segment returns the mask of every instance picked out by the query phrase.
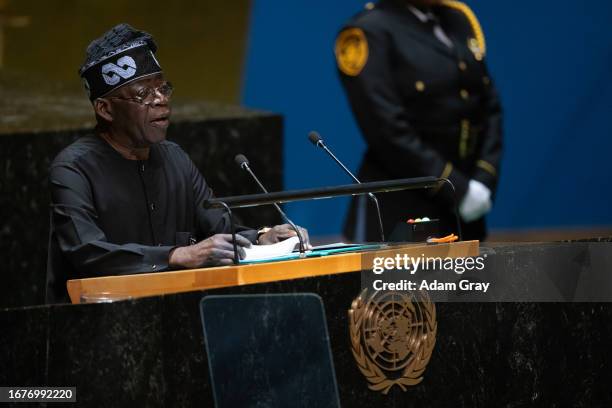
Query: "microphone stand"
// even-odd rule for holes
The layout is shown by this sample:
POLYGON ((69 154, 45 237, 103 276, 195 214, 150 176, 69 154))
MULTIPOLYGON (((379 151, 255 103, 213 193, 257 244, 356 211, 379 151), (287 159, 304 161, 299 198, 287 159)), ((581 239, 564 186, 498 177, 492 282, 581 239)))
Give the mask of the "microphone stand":
MULTIPOLYGON (((288 217, 285 213, 280 207, 277 203, 273 203, 273 205, 281 215, 286 222, 294 229, 297 235, 299 242, 299 246, 300 258, 306 258, 304 241, 301 233, 298 228, 288 217)), ((251 169, 248 162, 244 156, 240 157, 240 159, 244 158, 244 160, 238 160, 240 155, 236 155, 236 160, 242 169, 247 171, 250 175, 255 181, 264 193, 269 193, 265 187, 260 181, 251 169)))
MULTIPOLYGON (((357 184, 362 184, 358 178, 342 163, 324 143, 321 137, 315 132, 311 132, 309 135, 309 140, 318 147, 322 148, 357 184)), ((367 194, 373 202, 376 208, 378 221, 379 231, 381 242, 385 242, 385 238, 381 214, 379 203, 376 196, 371 192, 367 194)))
POLYGON ((230 230, 232 238, 233 249, 234 255, 234 264, 237 265, 239 264, 239 258, 237 246, 236 241, 236 236, 235 229, 232 212, 230 208, 225 202, 221 201, 218 201, 219 205, 223 207, 227 212, 229 217, 230 223, 230 230))

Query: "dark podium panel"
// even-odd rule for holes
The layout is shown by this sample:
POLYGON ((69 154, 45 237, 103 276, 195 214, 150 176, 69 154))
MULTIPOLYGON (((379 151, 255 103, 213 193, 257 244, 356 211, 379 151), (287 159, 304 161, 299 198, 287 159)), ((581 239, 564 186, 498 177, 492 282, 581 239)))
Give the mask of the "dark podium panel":
POLYGON ((269 407, 300 407, 339 408, 339 402, 336 381, 322 299, 314 294, 269 294, 261 295, 205 296, 201 302, 201 315, 216 408, 233 408, 262 406, 269 407))
MULTIPOLYGON (((91 106, 84 92, 74 94, 58 88, 34 84, 4 75, 0 72, 0 184, 2 188, 0 194, 0 253, 4 254, 3 283, 0 287, 0 307, 24 306, 44 303, 45 278, 49 219, 49 206, 48 169, 53 159, 61 150, 79 137, 92 131, 96 121, 91 106)), ((280 115, 202 101, 175 101, 173 105, 172 123, 168 131, 168 139, 178 143, 189 155, 218 196, 249 194, 254 191, 252 181, 236 169, 233 157, 241 152, 248 156, 262 181, 273 191, 282 190, 282 167, 283 123, 280 115)), ((243 211, 238 214, 255 226, 278 224, 279 217, 271 206, 243 211)))
MULTIPOLYGON (((387 395, 370 390, 352 355, 347 311, 361 291, 360 272, 336 274, 143 298, 107 304, 61 305, 0 310, 0 385, 76 386, 78 406, 173 407, 214 406, 213 388, 200 313, 200 300, 209 296, 310 293, 319 296, 323 301, 340 401, 343 407, 520 407, 528 406, 557 407, 612 407, 612 352, 612 303, 436 303, 437 334, 435 347, 422 382, 404 392, 394 386, 387 395)), ((549 272, 535 268, 527 268, 526 252, 543 253, 547 245, 499 246, 494 248, 505 267, 505 273, 517 279, 549 272)), ((294 331, 277 333, 281 344, 304 328, 295 326, 294 331)), ((230 383, 226 386, 239 392, 244 385, 230 383)), ((296 369, 307 357, 306 353, 292 366, 296 369)), ((306 316, 294 319, 307 327, 306 316)))

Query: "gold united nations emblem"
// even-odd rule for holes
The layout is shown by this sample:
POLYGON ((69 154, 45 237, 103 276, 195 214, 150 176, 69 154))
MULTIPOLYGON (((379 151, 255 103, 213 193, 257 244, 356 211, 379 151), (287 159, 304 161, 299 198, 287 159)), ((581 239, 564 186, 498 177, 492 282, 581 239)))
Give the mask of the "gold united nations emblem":
POLYGON ((340 33, 336 41, 335 52, 338 68, 345 74, 349 76, 357 76, 366 64, 368 57, 368 45, 366 37, 363 31, 358 28, 348 28, 340 33))
POLYGON ((407 387, 419 384, 423 379, 423 374, 430 359, 435 345, 437 329, 436 312, 435 305, 425 291, 411 292, 376 292, 368 297, 366 288, 353 302, 349 311, 350 336, 352 352, 359 369, 366 378, 370 389, 385 394, 395 385, 406 391, 407 387))

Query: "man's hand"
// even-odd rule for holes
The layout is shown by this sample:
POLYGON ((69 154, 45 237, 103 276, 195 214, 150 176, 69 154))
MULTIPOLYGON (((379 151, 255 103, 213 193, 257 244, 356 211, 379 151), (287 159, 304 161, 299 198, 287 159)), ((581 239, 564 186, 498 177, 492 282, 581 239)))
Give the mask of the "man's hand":
MULTIPOLYGON (((178 247, 171 251, 169 262, 170 266, 179 266, 189 268, 197 268, 203 266, 214 266, 231 265, 233 262, 234 254, 231 234, 216 234, 196 244, 190 246, 178 247)), ((236 234, 236 241, 239 257, 244 258, 245 256, 244 247, 251 247, 251 242, 243 236, 236 234)))
MULTIPOLYGON (((265 233, 259 236, 258 243, 264 245, 273 244, 286 239, 297 235, 294 229, 288 224, 284 224, 280 225, 275 226, 265 233)), ((298 228, 304 241, 304 246, 309 249, 310 246, 308 231, 303 228, 298 226, 298 228)))
POLYGON ((459 207, 459 211, 462 219, 468 223, 476 220, 485 215, 492 207, 490 190, 481 182, 474 180, 470 180, 467 194, 462 201, 459 207))

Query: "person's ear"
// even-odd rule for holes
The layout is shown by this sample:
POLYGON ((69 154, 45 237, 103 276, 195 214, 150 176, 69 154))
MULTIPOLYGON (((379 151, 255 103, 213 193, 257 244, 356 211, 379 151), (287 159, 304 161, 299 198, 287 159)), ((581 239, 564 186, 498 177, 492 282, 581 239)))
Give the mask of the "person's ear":
POLYGON ((113 114, 112 105, 108 99, 102 98, 97 98, 94 102, 94 108, 96 115, 102 118, 108 122, 113 122, 113 114))

